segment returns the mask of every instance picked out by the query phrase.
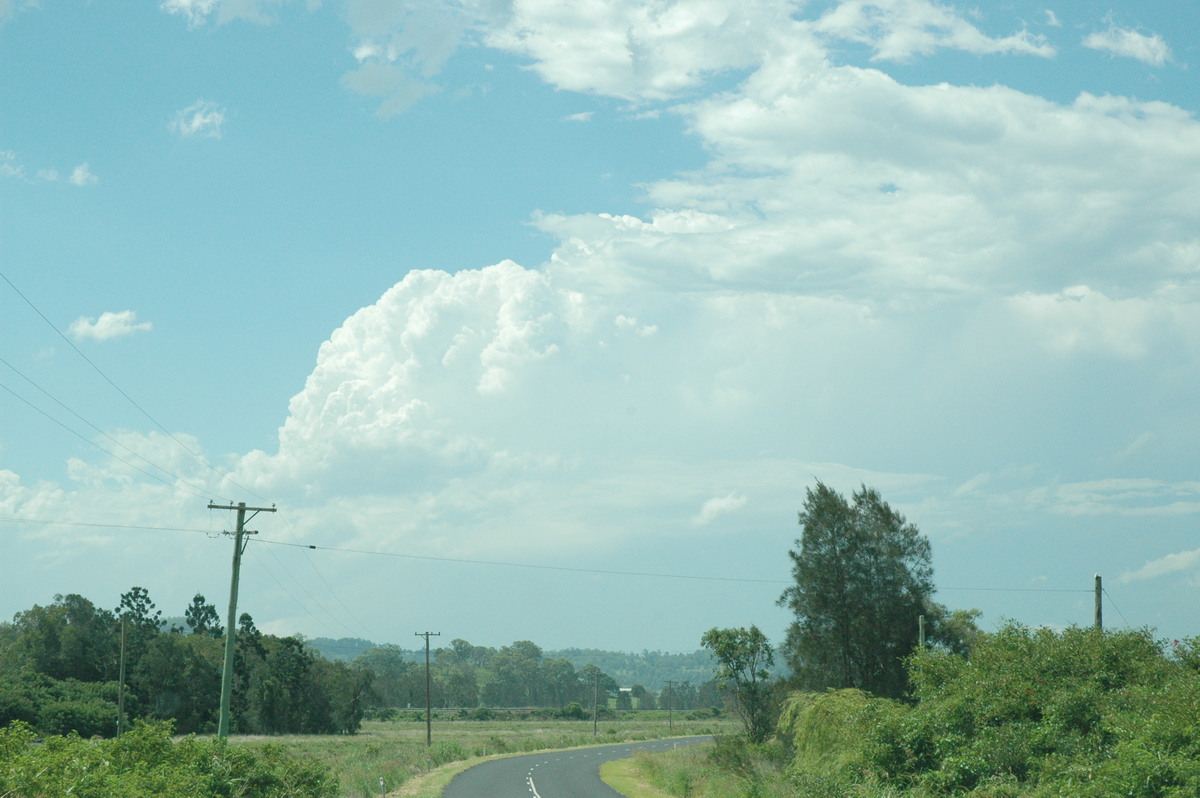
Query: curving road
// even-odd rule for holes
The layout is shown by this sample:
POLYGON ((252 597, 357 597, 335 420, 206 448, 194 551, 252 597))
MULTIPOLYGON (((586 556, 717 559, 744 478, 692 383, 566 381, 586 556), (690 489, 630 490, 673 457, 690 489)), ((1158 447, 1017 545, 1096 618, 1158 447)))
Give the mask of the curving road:
POLYGON ((620 794, 600 780, 599 771, 601 763, 631 756, 636 751, 664 751, 676 747, 710 741, 712 737, 688 737, 633 743, 626 743, 557 752, 547 752, 500 759, 474 766, 455 777, 442 794, 442 798, 620 798, 620 794))

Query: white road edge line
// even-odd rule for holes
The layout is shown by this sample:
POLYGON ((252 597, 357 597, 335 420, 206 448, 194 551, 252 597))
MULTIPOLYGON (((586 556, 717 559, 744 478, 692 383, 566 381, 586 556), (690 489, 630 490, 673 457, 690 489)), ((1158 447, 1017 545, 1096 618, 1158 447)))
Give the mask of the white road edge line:
POLYGON ((537 790, 533 779, 531 775, 527 777, 527 782, 530 790, 534 798, 541 798, 541 797, 537 790))

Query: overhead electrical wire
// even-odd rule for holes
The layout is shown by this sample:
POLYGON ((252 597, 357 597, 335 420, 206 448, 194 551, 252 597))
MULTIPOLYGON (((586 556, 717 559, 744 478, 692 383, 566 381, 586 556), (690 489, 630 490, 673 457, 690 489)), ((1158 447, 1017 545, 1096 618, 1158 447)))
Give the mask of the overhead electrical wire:
POLYGON ((1102 587, 1103 595, 1108 598, 1110 603, 1125 624, 1127 628, 1131 628, 1129 623, 1107 590, 1108 589, 1102 587))
POLYGON ((271 545, 374 556, 452 563, 483 565, 592 574, 714 581, 773 584, 788 584, 788 581, 736 577, 729 577, 626 571, 611 569, 595 569, 537 564, 406 554, 340 547, 321 546, 313 544, 292 543, 259 538, 256 542, 271 545))
POLYGON ((46 390, 6 360, 0 357, 0 362, 6 366, 40 392, 114 445, 123 449, 144 463, 164 473, 175 482, 170 482, 157 475, 136 466, 84 436, 13 390, 6 385, 0 384, 1 388, 32 409, 90 445, 148 476, 169 486, 178 488, 201 498, 212 495, 204 487, 191 482, 147 458, 99 428, 46 390), (178 487, 185 484, 194 490, 189 491, 178 487))
MULTIPOLYGON (((0 383, 0 389, 4 390, 21 402, 73 435, 107 455, 150 478, 170 487, 189 493, 199 498, 206 498, 206 494, 180 486, 171 482, 159 475, 150 472, 106 449, 98 444, 49 414, 18 394, 6 385, 0 383)), ((160 468, 156 465, 150 463, 153 467, 160 468)))
POLYGON ((4 273, 0 271, 0 277, 56 334, 106 382, 129 403, 166 435, 178 446, 205 467, 217 474, 223 481, 254 497, 266 501, 270 500, 234 481, 230 476, 214 466, 202 455, 181 441, 178 436, 170 431, 115 382, 62 332, 49 319, 4 273))
MULTIPOLYGON (((421 555, 273 540, 256 536, 251 539, 252 543, 302 549, 392 558, 463 564, 621 576, 762 584, 792 584, 790 580, 686 574, 679 574, 587 568, 529 563, 421 555)), ((0 517, 0 522, 54 525, 89 526, 156 531, 170 531, 200 533, 212 536, 208 531, 191 528, 158 527, 118 524, 108 524, 0 517)), ((994 587, 954 587, 938 587, 937 591, 970 591, 1036 593, 1093 593, 1093 589, 1071 588, 1016 588, 994 587)))
MULTIPOLYGON (((306 558, 306 561, 329 593, 347 614, 369 638, 371 633, 366 624, 362 622, 342 599, 338 592, 334 590, 317 566, 313 558, 306 558)), ((299 539, 287 513, 281 510, 276 514, 283 522, 293 541, 299 543, 299 539)))
MULTIPOLYGON (((279 578, 275 575, 270 567, 257 554, 253 549, 247 549, 251 556, 260 567, 297 606, 307 611, 306 605, 297 598, 279 578)), ((311 612, 307 612, 308 616, 322 627, 331 635, 336 634, 335 630, 319 617, 311 612)), ((314 602, 316 601, 307 590, 302 589, 314 602)), ((297 580, 284 568, 285 573, 295 581, 297 580)), ((347 627, 342 624, 349 631, 354 631, 347 627)), ((322 610, 328 614, 322 606, 322 610)), ((276 563, 280 562, 276 559, 276 563)), ((297 581, 297 585, 301 584, 297 581)))
MULTIPOLYGON (((312 606, 314 606, 330 620, 352 634, 357 634, 367 631, 360 623, 360 629, 356 630, 342 620, 306 587, 275 553, 274 549, 268 547, 263 550, 269 555, 271 560, 276 564, 310 601, 312 606)), ((266 567, 262 559, 255 555, 255 559, 266 567)), ((299 605, 307 610, 309 605, 305 605, 297 601, 299 605)), ((336 593, 330 589, 330 594, 336 597, 336 593)), ((358 620, 351 615, 351 617, 357 624, 358 620)), ((254 549, 248 549, 253 555, 254 549)))

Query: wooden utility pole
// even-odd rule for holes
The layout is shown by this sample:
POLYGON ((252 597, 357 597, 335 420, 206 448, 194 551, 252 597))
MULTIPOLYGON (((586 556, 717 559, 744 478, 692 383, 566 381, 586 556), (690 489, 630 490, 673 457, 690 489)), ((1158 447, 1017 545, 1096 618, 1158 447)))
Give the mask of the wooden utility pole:
POLYGON ((598 689, 599 671, 598 668, 594 675, 594 691, 593 714, 593 737, 597 736, 598 732, 598 689))
POLYGON ((1097 630, 1103 630, 1103 619, 1102 596, 1103 591, 1101 575, 1096 573, 1094 591, 1095 591, 1094 602, 1094 625, 1097 630))
POLYGON ((431 688, 430 655, 430 647, 429 638, 432 636, 440 636, 441 633, 426 632, 414 634, 425 638, 425 665, 426 687, 426 715, 427 737, 427 747, 431 747, 432 743, 431 688))
POLYGON ((126 662, 126 615, 122 611, 121 618, 120 645, 118 698, 118 714, 116 730, 117 739, 122 736, 124 723, 125 668, 126 662))
POLYGON ((671 680, 667 680, 668 694, 669 731, 673 732, 673 709, 674 687, 675 682, 671 680))
POLYGON ((230 592, 227 620, 218 730, 217 735, 219 739, 226 739, 229 731, 230 709, 233 675, 233 668, 236 637, 237 607, 241 558, 245 548, 244 535, 257 533, 245 531, 246 511, 252 511, 251 519, 260 512, 275 512, 277 508, 248 508, 243 501, 234 506, 209 504, 208 509, 237 510, 236 529, 234 533, 234 546, 230 592))

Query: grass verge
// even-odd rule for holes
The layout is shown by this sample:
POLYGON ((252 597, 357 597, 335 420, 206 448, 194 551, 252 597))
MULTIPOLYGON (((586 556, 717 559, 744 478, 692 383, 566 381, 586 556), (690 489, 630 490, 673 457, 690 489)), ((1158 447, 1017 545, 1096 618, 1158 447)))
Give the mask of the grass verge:
POLYGON ((670 794, 650 784, 641 771, 634 757, 615 760, 603 764, 600 769, 600 774, 603 781, 626 798, 674 798, 670 794))

